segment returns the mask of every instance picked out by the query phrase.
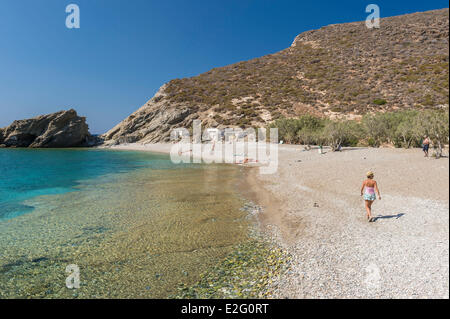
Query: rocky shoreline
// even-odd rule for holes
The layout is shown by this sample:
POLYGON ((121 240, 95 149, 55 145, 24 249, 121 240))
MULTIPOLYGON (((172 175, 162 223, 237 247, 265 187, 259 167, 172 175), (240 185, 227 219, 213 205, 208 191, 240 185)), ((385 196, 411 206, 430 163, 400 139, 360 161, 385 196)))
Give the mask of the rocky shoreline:
POLYGON ((12 124, 4 128, 0 128, 0 147, 7 148, 5 147, 52 148, 74 147, 87 146, 94 146, 100 142, 99 138, 94 136, 89 133, 89 128, 86 122, 86 118, 78 116, 75 110, 71 109, 66 111, 61 111, 54 113, 39 116, 34 118, 14 121, 12 124))

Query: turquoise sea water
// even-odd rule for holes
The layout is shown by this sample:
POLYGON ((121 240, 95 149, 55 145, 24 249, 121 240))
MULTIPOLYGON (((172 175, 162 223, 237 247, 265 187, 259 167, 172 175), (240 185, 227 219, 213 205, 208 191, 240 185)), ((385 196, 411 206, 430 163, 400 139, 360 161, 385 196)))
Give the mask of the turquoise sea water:
POLYGON ((95 181, 96 177, 128 172, 140 168, 161 169, 176 168, 167 157, 168 156, 138 152, 109 151, 101 150, 80 150, 68 149, 58 150, 6 149, 0 149, 0 171, 2 172, 0 182, 0 219, 12 218, 22 214, 32 212, 35 207, 25 204, 24 201, 43 195, 59 194, 76 191, 80 181, 87 180, 95 181))
POLYGON ((0 168, 2 173, 0 181, 0 298, 167 298, 177 293, 179 284, 188 285, 196 283, 202 273, 211 269, 238 245, 248 239, 249 220, 246 212, 242 210, 244 201, 238 190, 242 176, 241 169, 232 165, 173 164, 168 156, 144 152, 85 149, 36 150, 32 149, 0 149, 0 168), (66 266, 76 264, 81 274, 81 287, 75 291, 66 287, 66 266))

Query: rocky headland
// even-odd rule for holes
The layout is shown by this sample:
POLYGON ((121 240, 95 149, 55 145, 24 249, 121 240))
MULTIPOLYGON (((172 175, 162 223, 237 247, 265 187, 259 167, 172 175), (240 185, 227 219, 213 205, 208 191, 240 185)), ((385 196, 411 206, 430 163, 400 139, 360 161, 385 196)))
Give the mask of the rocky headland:
POLYGON ((96 142, 96 138, 89 133, 89 129, 85 117, 78 116, 75 110, 71 109, 66 111, 60 111, 55 113, 39 116, 34 118, 14 121, 12 124, 4 128, 0 128, 0 147, 19 147, 42 148, 55 148, 85 146, 93 146, 96 142))

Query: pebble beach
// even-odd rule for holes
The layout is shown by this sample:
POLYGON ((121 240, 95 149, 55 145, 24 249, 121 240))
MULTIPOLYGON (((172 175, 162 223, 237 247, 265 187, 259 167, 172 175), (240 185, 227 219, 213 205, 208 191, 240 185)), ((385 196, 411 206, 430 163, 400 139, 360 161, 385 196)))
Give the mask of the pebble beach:
MULTIPOLYGON (((420 149, 364 148, 345 148, 340 152, 332 152, 325 149, 322 155, 315 149, 306 152, 304 146, 292 145, 280 145, 278 156, 279 165, 276 173, 264 175, 255 166, 245 169, 245 180, 242 194, 260 207, 257 217, 259 230, 274 240, 289 257, 285 270, 270 283, 270 298, 449 298, 449 165, 448 156, 440 159, 424 158, 420 149), (364 202, 360 194, 361 185, 368 170, 374 171, 382 196, 381 200, 376 200, 372 208, 375 222, 369 224, 365 216, 364 202)), ((117 149, 136 150, 169 153, 171 144, 156 144, 144 145, 130 144, 113 147, 117 149)))
POLYGON ((265 209, 260 216, 262 227, 277 232, 280 240, 293 258, 290 269, 277 284, 277 297, 282 298, 449 298, 449 158, 436 159, 424 157, 420 150, 357 148, 319 154, 317 150, 303 151, 303 147, 285 145, 279 149, 279 169, 275 175, 260 175, 255 169, 249 176, 254 196, 265 209), (368 170, 373 170, 383 198, 372 205, 375 222, 369 224, 365 217, 364 203, 360 195, 361 184, 368 170))

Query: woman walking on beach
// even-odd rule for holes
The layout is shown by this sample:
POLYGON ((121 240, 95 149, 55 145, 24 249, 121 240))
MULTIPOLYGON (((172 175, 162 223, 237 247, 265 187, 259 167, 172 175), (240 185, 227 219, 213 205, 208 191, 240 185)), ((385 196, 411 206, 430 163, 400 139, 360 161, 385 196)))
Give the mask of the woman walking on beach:
POLYGON ((375 191, 376 191, 380 200, 381 200, 381 196, 378 187, 377 183, 374 179, 373 181, 374 176, 374 172, 370 171, 366 173, 367 179, 363 181, 363 182, 361 190, 361 197, 362 195, 365 201, 365 206, 367 213, 367 218, 369 222, 375 221, 374 220, 371 213, 371 207, 373 203, 373 202, 376 198, 375 191))

